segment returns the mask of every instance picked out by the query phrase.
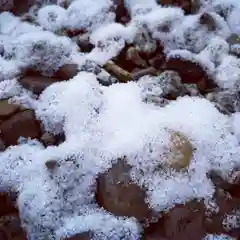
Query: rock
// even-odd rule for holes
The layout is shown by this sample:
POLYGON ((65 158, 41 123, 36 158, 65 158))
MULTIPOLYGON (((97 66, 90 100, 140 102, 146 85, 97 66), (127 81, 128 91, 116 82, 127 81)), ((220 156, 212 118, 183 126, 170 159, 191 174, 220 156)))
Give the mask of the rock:
POLYGON ((19 110, 19 106, 15 104, 10 103, 9 104, 7 100, 0 100, 0 119, 3 120, 4 120, 10 117, 19 110))
POLYGON ((193 147, 190 141, 180 132, 171 131, 170 142, 169 150, 170 150, 168 155, 167 156, 167 165, 168 165, 176 170, 180 170, 180 169, 188 167, 191 161, 193 153, 193 147))
POLYGON ((180 76, 183 83, 188 83, 195 84, 197 83, 204 78, 208 79, 208 78, 205 72, 202 67, 198 64, 190 61, 188 60, 177 58, 169 58, 167 61, 165 69, 177 71, 180 76))
POLYGON ((41 140, 43 144, 47 147, 48 146, 54 145, 56 142, 55 136, 47 132, 46 132, 41 136, 41 140))
POLYGON ((129 172, 130 172, 131 168, 125 161, 124 159, 120 159, 117 163, 113 164, 113 166, 106 172, 100 175, 97 180, 97 190, 96 197, 99 205, 111 213, 117 216, 123 216, 134 217, 140 220, 144 220, 150 217, 151 213, 145 200, 145 191, 136 184, 131 180, 129 172))
POLYGON ((232 34, 227 38, 227 43, 228 41, 230 49, 230 53, 238 57, 240 57, 240 36, 237 34, 232 34))
POLYGON ((149 60, 148 62, 150 66, 154 67, 156 69, 161 69, 165 61, 165 58, 163 54, 159 54, 161 55, 158 55, 150 59, 149 60))
POLYGON ((78 65, 76 64, 66 64, 64 65, 58 69, 58 70, 55 74, 56 81, 58 80, 56 79, 68 80, 72 78, 77 75, 79 71, 78 69, 78 65))
POLYGON ((25 88, 31 91, 35 94, 40 94, 49 86, 54 83, 61 81, 63 79, 47 77, 43 76, 23 76, 19 81, 20 84, 25 88))
POLYGON ((206 12, 202 14, 199 19, 200 24, 205 25, 209 31, 215 31, 217 29, 217 25, 215 20, 211 14, 206 12))
MULTIPOLYGON (((27 236, 25 232, 21 226, 21 222, 20 218, 18 214, 12 214, 1 217, 0 218, 0 228, 2 228, 3 232, 9 237, 5 240, 13 239, 14 240, 27 240, 27 236)), ((1 236, 0 234, 0 239, 2 240, 1 236)))
POLYGON ((54 170, 57 166, 58 164, 56 160, 49 160, 45 162, 45 164, 46 168, 50 170, 54 170))
POLYGON ((157 75, 157 71, 156 69, 152 67, 148 67, 148 68, 137 71, 134 71, 132 74, 132 76, 133 80, 137 80, 146 75, 151 75, 155 76, 157 75))
POLYGON ((0 152, 4 151, 6 148, 6 147, 2 139, 0 137, 0 152))
POLYGON ((32 138, 38 138, 40 134, 40 127, 38 122, 35 118, 34 112, 30 110, 20 112, 14 115, 9 119, 4 122, 0 125, 0 134, 5 144, 8 146, 17 144, 19 137, 32 138))
POLYGON ((159 3, 164 6, 176 6, 182 8, 186 13, 190 13, 191 7, 191 2, 193 1, 189 0, 159 0, 159 3))
POLYGON ((8 194, 4 192, 0 192, 0 217, 1 217, 8 214, 15 213, 17 212, 17 210, 14 203, 13 202, 8 194))
POLYGON ((0 0, 0 11, 2 12, 7 11, 11 11, 13 9, 14 5, 14 0, 0 0))
POLYGON ((87 53, 92 51, 91 50, 94 48, 94 45, 90 43, 90 40, 89 33, 86 33, 79 35, 71 39, 75 41, 80 48, 81 52, 87 53))
POLYGON ((147 66, 147 64, 145 60, 144 60, 140 57, 138 52, 136 48, 134 47, 129 47, 126 53, 126 60, 132 61, 135 65, 139 67, 146 68, 147 66))
POLYGON ((83 232, 85 233, 80 233, 73 236, 69 238, 65 239, 66 240, 91 240, 92 238, 91 237, 91 233, 87 232, 83 232))
POLYGON ((204 225, 204 220, 205 212, 204 205, 202 202, 192 201, 190 202, 189 202, 184 205, 178 205, 176 206, 168 212, 164 218, 165 219, 164 224, 165 231, 167 238, 171 239, 172 240, 184 240, 188 239, 201 240, 203 239, 205 234, 204 225))
POLYGON ((207 94, 206 97, 209 101, 213 102, 218 110, 222 113, 225 114, 229 114, 240 111, 240 98, 239 93, 231 90, 226 90, 224 91, 212 92, 207 94))

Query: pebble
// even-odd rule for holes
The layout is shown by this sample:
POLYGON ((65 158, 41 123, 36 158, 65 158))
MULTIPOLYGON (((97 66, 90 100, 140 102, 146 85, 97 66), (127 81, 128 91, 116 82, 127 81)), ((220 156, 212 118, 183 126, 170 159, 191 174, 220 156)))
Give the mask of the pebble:
POLYGON ((0 119, 3 120, 4 120, 10 117, 14 114, 19 110, 19 106, 15 104, 10 103, 6 100, 0 100, 0 119))
POLYGON ((208 79, 208 78, 205 72, 202 67, 194 62, 192 62, 188 60, 177 58, 171 58, 167 60, 165 69, 177 71, 180 76, 183 83, 193 83, 197 84, 198 82, 204 78, 208 79))
POLYGON ((217 29, 217 25, 215 20, 211 14, 206 12, 202 14, 199 19, 200 24, 205 25, 209 31, 215 31, 217 29))
POLYGON ((40 94, 49 86, 54 83, 61 81, 63 79, 47 77, 43 76, 23 76, 19 81, 20 84, 25 88, 31 91, 35 94, 39 95, 40 94))
POLYGON ((41 136, 41 140, 46 147, 49 146, 54 145, 56 142, 55 136, 47 132, 46 132, 41 136))
POLYGON ((145 68, 147 67, 147 64, 145 60, 142 59, 144 58, 141 58, 136 48, 134 47, 129 47, 126 53, 126 60, 128 60, 132 61, 135 65, 140 67, 145 68))
POLYGON ((21 137, 30 138, 38 138, 40 135, 40 127, 38 122, 35 118, 34 112, 30 110, 25 110, 27 111, 20 112, 14 115, 9 119, 3 122, 0 126, 0 134, 6 146, 15 145, 18 143, 18 139, 21 137))
POLYGON ((99 204, 103 208, 116 216, 123 216, 134 217, 140 220, 148 219, 151 213, 145 200, 145 194, 144 190, 140 188, 137 184, 133 183, 131 179, 130 174, 131 167, 126 163, 124 159, 119 159, 117 163, 113 164, 113 166, 106 172, 100 175, 97 180, 97 200, 99 204))
POLYGON ((88 232, 82 232, 84 233, 80 233, 73 236, 69 238, 65 239, 66 240, 91 240, 92 238, 91 239, 91 234, 88 232))
POLYGON ((78 65, 76 64, 66 64, 62 66, 61 66, 55 74, 55 78, 57 79, 68 80, 72 78, 77 75, 79 71, 78 69, 78 65))
POLYGON ((152 67, 147 67, 149 68, 138 70, 139 71, 134 71, 132 74, 132 76, 133 80, 137 80, 146 75, 151 75, 155 76, 157 75, 157 71, 156 69, 152 67))

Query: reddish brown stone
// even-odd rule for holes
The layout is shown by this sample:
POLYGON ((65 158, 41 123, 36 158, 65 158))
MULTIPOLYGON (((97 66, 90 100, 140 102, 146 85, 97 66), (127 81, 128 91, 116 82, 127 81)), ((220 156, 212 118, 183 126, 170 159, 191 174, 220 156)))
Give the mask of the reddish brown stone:
POLYGON ((78 69, 78 65, 76 64, 66 64, 64 65, 58 69, 58 70, 55 74, 55 76, 57 79, 68 80, 72 78, 77 75, 79 71, 78 69))
POLYGON ((15 104, 10 103, 9 104, 7 100, 4 100, 0 101, 0 119, 3 120, 4 120, 10 117, 15 113, 18 111, 19 107, 19 106, 15 104))
POLYGON ((20 112, 16 114, 9 119, 4 122, 0 125, 1 136, 4 142, 7 146, 14 145, 16 145, 19 138, 19 137, 34 138, 38 138, 40 134, 40 127, 38 122, 35 118, 34 112, 30 110, 20 112))
POLYGON ((184 240, 188 239, 201 240, 205 237, 204 220, 205 212, 204 208, 204 204, 199 202, 194 201, 190 201, 192 202, 189 202, 184 205, 177 205, 166 214, 164 223, 165 231, 167 237, 172 240, 184 240))
POLYGON ((208 79, 208 78, 205 72, 202 67, 198 64, 184 59, 176 58, 169 58, 166 64, 166 69, 173 70, 179 73, 183 83, 187 83, 196 84, 204 79, 208 79))
POLYGON ((100 206, 117 216, 125 216, 134 217, 140 220, 148 219, 151 213, 145 200, 145 194, 144 190, 140 188, 137 184, 133 183, 130 177, 129 172, 131 168, 124 160, 120 160, 112 166, 113 167, 103 174, 101 174, 97 180, 97 200, 100 206))
POLYGON ((62 81, 62 79, 56 78, 47 77, 43 76, 23 76, 19 81, 20 84, 25 88, 31 91, 35 94, 41 94, 46 88, 52 84, 57 82, 62 81))
POLYGON ((7 214, 14 213, 12 212, 17 212, 17 210, 13 202, 10 198, 7 193, 0 192, 0 217, 7 214))

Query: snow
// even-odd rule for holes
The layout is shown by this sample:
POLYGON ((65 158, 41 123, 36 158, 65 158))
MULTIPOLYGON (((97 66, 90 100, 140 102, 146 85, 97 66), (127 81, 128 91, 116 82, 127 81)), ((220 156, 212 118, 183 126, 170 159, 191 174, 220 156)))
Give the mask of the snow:
MULTIPOLYGON (((127 44, 131 44, 142 29, 161 42, 168 57, 177 57, 199 63, 222 89, 239 90, 240 63, 238 58, 229 54, 229 45, 226 40, 232 32, 239 33, 238 25, 240 18, 236 13, 240 6, 236 1, 213 1, 209 11, 216 22, 217 29, 211 32, 199 23, 200 14, 185 16, 181 9, 157 6, 155 1, 129 0, 124 1, 131 14, 132 21, 125 26, 115 22, 113 2, 109 0, 83 0, 72 1, 66 10, 57 5, 46 5, 38 11, 37 22, 40 27, 23 21, 6 12, 0 13, 0 99, 6 99, 34 109, 37 119, 41 121, 45 130, 56 135, 61 133, 65 134, 66 140, 58 146, 44 147, 36 140, 23 142, 0 153, 0 189, 9 189, 19 192, 18 205, 24 226, 27 230, 30 240, 41 239, 52 236, 55 240, 81 232, 93 231, 93 239, 140 239, 142 229, 135 219, 116 217, 99 208, 94 197, 96 176, 107 170, 116 159, 126 156, 128 162, 132 167, 131 178, 140 186, 144 186, 147 193, 146 200, 154 211, 159 212, 168 210, 178 203, 184 203, 194 198, 203 199, 210 205, 215 188, 206 175, 209 170, 217 169, 227 180, 235 167, 239 165, 240 145, 239 113, 234 113, 233 116, 223 115, 208 100, 198 97, 181 97, 165 106, 161 107, 142 101, 148 97, 161 97, 166 90, 162 84, 168 81, 168 76, 155 77, 145 76, 138 82, 116 83, 108 87, 100 85, 95 74, 83 71, 70 80, 52 84, 38 98, 20 86, 18 82, 18 74, 24 68, 33 68, 45 75, 51 75, 60 67, 66 63, 77 62, 81 68, 87 60, 92 60, 100 65, 117 56, 127 44), (170 129, 183 134, 191 143, 194 149, 192 160, 188 168, 178 171, 167 168, 170 138, 170 129), (90 53, 82 54, 70 38, 52 33, 64 29, 89 31, 91 43, 96 46, 90 53), (216 14, 219 9, 232 4, 235 10, 231 10, 226 22, 223 17, 216 14), (49 160, 55 160, 58 165, 52 172, 44 164, 49 160)), ((228 239, 210 235, 205 239, 228 239)), ((201 11, 207 6, 203 5, 201 11)))

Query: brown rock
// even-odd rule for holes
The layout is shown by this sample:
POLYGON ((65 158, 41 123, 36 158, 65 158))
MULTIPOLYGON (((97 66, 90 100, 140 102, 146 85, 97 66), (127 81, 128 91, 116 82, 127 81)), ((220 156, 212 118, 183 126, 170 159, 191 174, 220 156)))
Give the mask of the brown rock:
POLYGON ((15 104, 10 103, 9 104, 7 100, 4 100, 0 101, 0 119, 3 120, 4 120, 10 117, 19 110, 19 106, 15 104))
POLYGON ((215 20, 211 14, 204 12, 206 13, 204 13, 201 15, 199 20, 200 24, 205 25, 209 31, 215 31, 217 27, 216 21, 215 20))
POLYGON ((30 110, 20 112, 16 114, 9 119, 2 123, 0 126, 1 135, 4 142, 7 146, 13 145, 17 144, 19 137, 34 138, 38 138, 40 134, 40 127, 38 122, 35 118, 34 112, 30 110))
POLYGON ((195 84, 197 83, 204 78, 207 79, 209 79, 208 78, 205 72, 201 66, 195 63, 188 60, 177 58, 169 58, 166 64, 166 69, 174 70, 174 71, 178 72, 181 78, 183 83, 190 83, 195 84))
POLYGON ((132 75, 133 80, 137 80, 142 77, 146 75, 149 75, 156 76, 158 72, 157 71, 156 69, 152 67, 148 67, 148 68, 137 71, 134 71, 134 73, 132 75))
POLYGON ((191 0, 160 0, 160 4, 164 6, 167 5, 165 6, 170 6, 170 5, 179 7, 183 9, 186 13, 189 13, 191 9, 191 0))
POLYGON ((4 151, 6 148, 6 147, 2 139, 0 137, 0 152, 4 151))
POLYGON ((41 140, 43 144, 47 147, 48 146, 54 145, 55 144, 57 140, 56 140, 55 136, 47 132, 46 132, 41 136, 41 140))
POLYGON ((129 47, 126 54, 126 60, 128 60, 132 61, 135 65, 139 67, 146 68, 147 66, 147 64, 145 60, 142 59, 144 58, 141 58, 136 48, 134 47, 129 47))
POLYGON ((55 74, 56 79, 68 80, 72 78, 77 75, 79 71, 78 69, 78 65, 76 64, 66 64, 64 65, 58 69, 58 70, 55 74))
POLYGON ((48 77, 42 76, 23 76, 19 81, 20 84, 25 88, 31 91, 35 94, 40 94, 49 86, 54 83, 61 81, 62 79, 48 77))
POLYGON ((192 201, 190 202, 189 202, 184 205, 177 205, 166 214, 164 223, 165 231, 167 237, 172 240, 185 240, 187 239, 202 240, 205 234, 204 225, 204 218, 205 212, 204 205, 202 202, 192 201))
POLYGON ((146 202, 145 201, 145 191, 136 184, 131 180, 129 172, 131 168, 123 159, 119 159, 117 163, 113 164, 113 166, 106 172, 100 175, 97 180, 97 190, 96 197, 99 204, 101 206, 108 211, 117 216, 123 216, 134 217, 140 220, 147 219, 150 215, 150 211, 146 202))
POLYGON ((176 170, 180 170, 180 169, 188 167, 191 161, 193 153, 193 147, 190 141, 180 132, 171 131, 170 142, 169 150, 170 150, 168 155, 167 156, 167 165, 168 165, 176 170))
POLYGON ((161 68, 165 61, 165 59, 164 55, 159 55, 155 56, 154 58, 152 58, 148 61, 150 66, 154 67, 156 69, 161 69, 161 68))
POLYGON ((75 235, 71 237, 66 239, 67 240, 91 240, 91 234, 88 232, 83 232, 85 233, 80 233, 75 235))
POLYGON ((8 214, 12 213, 17 212, 17 210, 13 202, 7 193, 1 192, 0 193, 0 217, 5 215, 8 214))

